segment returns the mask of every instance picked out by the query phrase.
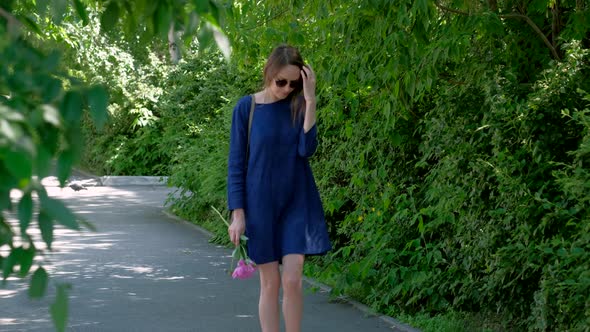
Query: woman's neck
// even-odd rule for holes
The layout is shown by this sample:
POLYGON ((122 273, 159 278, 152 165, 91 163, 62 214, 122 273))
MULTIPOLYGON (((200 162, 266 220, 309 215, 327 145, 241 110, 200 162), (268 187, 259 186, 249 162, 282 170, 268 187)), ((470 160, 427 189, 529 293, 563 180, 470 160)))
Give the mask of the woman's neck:
POLYGON ((259 99, 260 103, 264 104, 268 104, 273 103, 279 100, 279 99, 274 96, 269 90, 270 89, 266 88, 260 92, 259 95, 259 99))

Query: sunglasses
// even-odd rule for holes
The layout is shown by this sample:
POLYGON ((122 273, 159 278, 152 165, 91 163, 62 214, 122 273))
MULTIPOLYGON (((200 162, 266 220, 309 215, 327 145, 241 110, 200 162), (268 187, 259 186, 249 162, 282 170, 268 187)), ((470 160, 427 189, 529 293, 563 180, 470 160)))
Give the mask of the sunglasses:
POLYGON ((282 88, 289 84, 289 87, 293 89, 296 89, 300 87, 302 83, 301 78, 297 79, 299 80, 288 81, 290 80, 283 79, 275 80, 275 83, 277 87, 282 88))

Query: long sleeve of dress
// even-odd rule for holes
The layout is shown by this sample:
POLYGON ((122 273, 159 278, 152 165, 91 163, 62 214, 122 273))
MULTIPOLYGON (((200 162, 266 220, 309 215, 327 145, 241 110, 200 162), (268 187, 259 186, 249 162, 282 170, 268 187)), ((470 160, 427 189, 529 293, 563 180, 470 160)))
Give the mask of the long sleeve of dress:
POLYGON ((317 148, 318 143, 317 138, 317 126, 314 124, 306 134, 302 126, 299 136, 298 149, 298 153, 300 156, 305 158, 310 157, 314 154, 317 148))
POLYGON ((231 128, 230 133, 230 142, 228 164, 227 193, 228 197, 228 207, 229 211, 241 208, 245 208, 246 176, 246 150, 248 142, 247 134, 248 118, 248 111, 247 106, 250 103, 243 98, 237 104, 233 111, 231 128))

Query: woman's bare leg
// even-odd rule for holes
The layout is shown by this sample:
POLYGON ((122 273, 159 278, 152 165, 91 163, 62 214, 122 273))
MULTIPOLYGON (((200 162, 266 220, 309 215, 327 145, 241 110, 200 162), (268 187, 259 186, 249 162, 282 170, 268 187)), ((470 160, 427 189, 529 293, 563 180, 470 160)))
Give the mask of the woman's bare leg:
POLYGON ((279 332, 279 325, 280 321, 279 314, 279 301, 280 275, 278 261, 259 265, 258 266, 260 278, 259 316, 262 332, 279 332))
POLYGON ((290 254, 283 257, 282 285, 283 287, 283 306, 282 304, 283 315, 285 320, 286 332, 300 332, 301 328, 302 313, 303 307, 302 278, 302 274, 304 259, 304 255, 296 254, 290 254))

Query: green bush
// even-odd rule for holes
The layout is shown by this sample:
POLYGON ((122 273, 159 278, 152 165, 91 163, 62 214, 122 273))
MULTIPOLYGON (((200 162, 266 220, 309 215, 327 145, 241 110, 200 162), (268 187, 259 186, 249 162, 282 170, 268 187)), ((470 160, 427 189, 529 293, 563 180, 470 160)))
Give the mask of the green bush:
POLYGON ((555 27, 547 10, 554 2, 538 1, 521 8, 511 2, 381 1, 317 1, 292 1, 254 4, 247 0, 227 7, 226 30, 235 47, 231 64, 222 61, 218 55, 204 50, 152 81, 153 91, 163 91, 149 107, 155 117, 149 126, 131 128, 138 114, 124 100, 111 106, 114 118, 119 117, 106 134, 96 138, 96 156, 106 170, 132 174, 147 172, 170 175, 170 184, 180 188, 178 198, 171 198, 172 210, 215 231, 217 242, 227 242, 226 230, 209 206, 225 207, 225 183, 229 126, 233 106, 239 97, 255 91, 261 79, 261 66, 272 47, 284 41, 298 45, 318 76, 320 147, 311 161, 323 200, 334 250, 327 257, 315 258, 306 271, 333 286, 334 294, 348 294, 389 315, 407 314, 460 317, 457 312, 475 312, 491 319, 488 329, 550 331, 583 331, 590 325, 589 230, 589 102, 588 8, 567 0, 557 5, 564 23, 549 47, 529 23, 546 32, 555 27))

